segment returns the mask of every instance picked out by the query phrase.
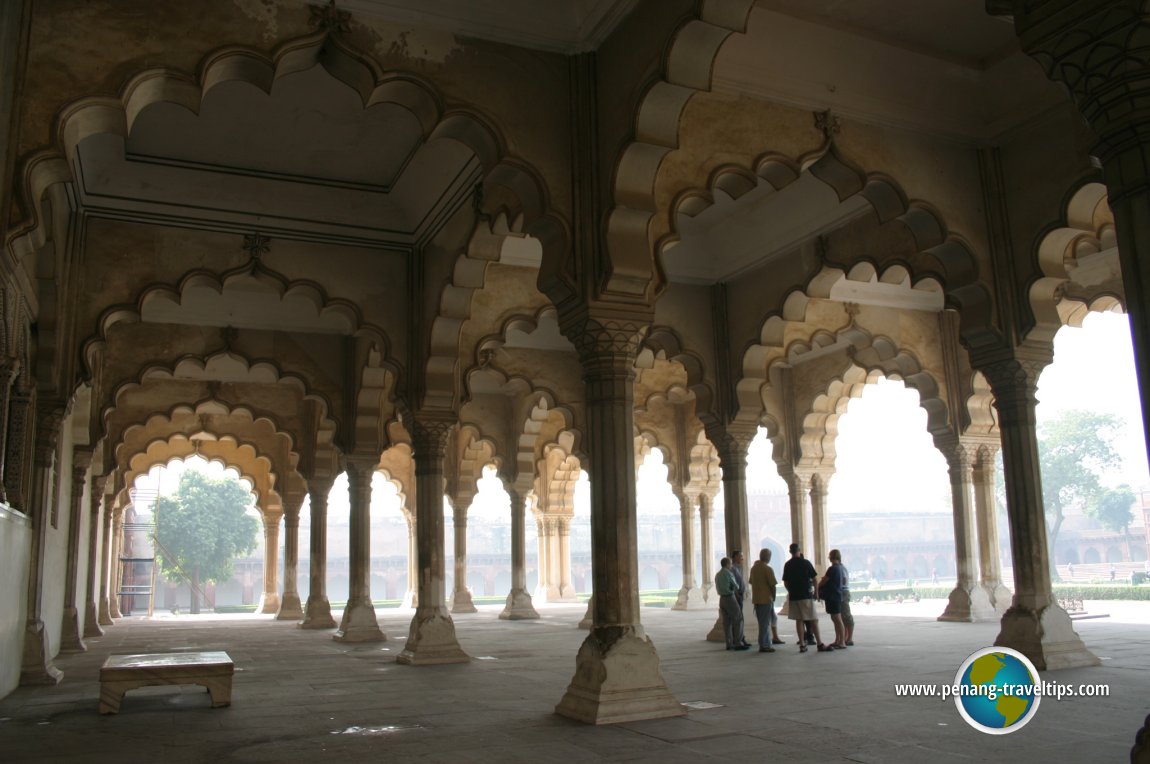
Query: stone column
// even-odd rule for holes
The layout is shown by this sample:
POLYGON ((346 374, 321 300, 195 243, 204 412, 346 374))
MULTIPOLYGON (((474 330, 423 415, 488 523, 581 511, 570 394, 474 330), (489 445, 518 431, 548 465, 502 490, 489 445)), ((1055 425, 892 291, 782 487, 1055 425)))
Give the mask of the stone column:
POLYGON ((655 647, 640 624, 633 411, 634 359, 646 327, 628 321, 610 320, 605 323, 581 315, 576 326, 564 326, 564 333, 574 341, 583 367, 586 396, 586 436, 591 495, 591 526, 593 561, 593 626, 578 652, 575 675, 555 712, 586 723, 600 724, 685 715, 685 709, 671 693, 662 676, 655 647))
POLYGON ((1039 670, 1055 669, 1098 664, 1098 659, 1087 649, 1073 628, 1069 617, 1052 596, 1046 523, 1044 513, 1035 420, 1035 393, 1038 374, 1049 361, 1048 357, 1033 359, 1010 359, 993 363, 982 369, 994 393, 1002 439, 1008 519, 1010 525, 1015 591, 1011 606, 1002 617, 1002 627, 995 644, 1014 648, 1026 655, 1039 670))
POLYGON ((30 515, 34 513, 26 495, 28 472, 28 460, 32 452, 34 434, 31 420, 33 411, 34 391, 29 385, 17 382, 10 388, 5 456, 4 483, 5 493, 8 504, 30 515))
POLYGON ((552 542, 552 533, 553 527, 546 512, 542 512, 536 517, 538 558, 538 576, 535 597, 542 602, 553 602, 557 596, 557 589, 554 585, 554 546, 552 542))
POLYGON ((511 502, 511 537, 512 585, 504 608, 499 617, 508 620, 519 620, 536 619, 540 617, 533 605, 532 598, 526 588, 525 527, 525 498, 523 492, 512 487, 508 492, 511 502))
POLYGON ((829 553, 830 547, 827 502, 829 490, 829 482, 830 476, 820 473, 815 473, 810 480, 811 516, 812 520, 812 547, 813 561, 818 571, 825 571, 829 566, 829 553))
MULTIPOLYGON (((723 556, 729 556, 736 550, 742 550, 746 559, 743 572, 744 579, 748 579, 753 558, 749 551, 750 544, 745 481, 747 447, 751 439, 745 437, 739 438, 728 431, 713 430, 707 434, 714 444, 719 456, 723 482, 725 538, 726 544, 723 556)), ((721 615, 715 622, 706 637, 707 641, 723 643, 724 639, 721 615)), ((744 631, 747 641, 753 641, 758 635, 757 620, 753 618, 745 618, 744 631)), ((747 589, 747 600, 750 594, 749 583, 747 589)))
POLYGON ((788 495, 790 514, 791 542, 799 544, 800 549, 806 554, 810 551, 810 538, 807 533, 806 514, 810 488, 810 476, 796 471, 792 471, 784 476, 788 489, 788 495))
POLYGON ((15 357, 0 359, 0 503, 9 503, 5 488, 6 460, 9 426, 9 410, 12 387, 19 373, 21 366, 20 360, 15 357))
POLYGON ((711 538, 711 528, 713 512, 713 497, 705 493, 700 495, 699 506, 700 541, 702 565, 702 581, 703 599, 709 603, 712 599, 710 595, 713 588, 713 575, 716 571, 710 570, 714 565, 714 557, 711 538))
POLYGON ((42 619, 46 579, 44 562, 50 515, 56 498, 53 488, 55 483, 54 472, 60 468, 57 459, 58 443, 66 410, 64 402, 56 400, 43 400, 36 404, 36 434, 33 463, 32 493, 26 511, 33 523, 33 540, 29 563, 29 573, 27 591, 27 613, 24 638, 20 685, 50 685, 58 683, 64 675, 53 664, 46 626, 42 619))
POLYGON ((555 517, 555 529, 558 551, 558 602, 577 602, 578 598, 572 583, 570 544, 570 528, 571 518, 567 516, 555 517))
POLYGON ((418 604, 404 649, 396 659, 400 664, 421 665, 468 662, 471 658, 462 649, 457 641, 454 624, 446 606, 445 587, 445 558, 443 524, 444 460, 448 438, 455 424, 454 418, 446 415, 414 417, 412 432, 416 479, 416 529, 418 572, 418 604))
POLYGON ((93 477, 90 494, 87 575, 83 637, 100 637, 105 633, 100 627, 99 605, 101 598, 106 592, 103 587, 97 580, 100 569, 100 544, 99 540, 101 519, 101 513, 107 476, 97 475, 93 477))
POLYGON ((995 612, 985 591, 978 580, 974 547, 975 543, 974 514, 972 503, 972 449, 955 438, 954 442, 943 444, 943 452, 947 460, 951 486, 957 580, 944 611, 939 617, 939 621, 962 621, 969 622, 994 619, 995 612))
POLYGON ((110 501, 103 514, 103 521, 100 557, 99 588, 97 607, 100 626, 110 626, 115 624, 111 616, 110 589, 112 585, 113 520, 115 509, 110 501))
POLYGON ((70 653, 87 651, 81 635, 78 581, 80 575, 79 560, 81 549, 81 527, 83 519, 83 503, 87 479, 87 473, 92 461, 92 450, 88 448, 77 448, 73 450, 72 477, 69 518, 67 558, 64 585, 64 606, 61 625, 61 651, 70 653))
POLYGON ((370 592, 370 512, 371 480, 379 458, 347 457, 346 462, 350 501, 349 578, 349 596, 339 629, 332 637, 337 641, 354 643, 385 641, 387 637, 379 627, 370 592))
MULTIPOLYGON (((122 617, 120 592, 122 588, 123 567, 121 560, 124 537, 123 526, 123 517, 127 507, 121 506, 114 511, 112 523, 112 538, 111 561, 109 584, 109 613, 113 619, 122 617)), ((193 592, 193 597, 198 596, 193 592)))
POLYGON ((470 503, 460 499, 452 502, 453 509, 454 543, 454 586, 451 613, 474 613, 478 610, 473 603, 471 594, 467 586, 467 513, 470 503))
POLYGON ((328 500, 333 481, 329 478, 312 478, 308 482, 311 521, 309 559, 309 591, 304 618, 299 627, 306 629, 321 629, 334 628, 336 624, 331 614, 330 604, 326 593, 327 543, 327 514, 328 500))
POLYGON ((278 558, 280 530, 280 521, 283 513, 279 511, 263 511, 265 543, 265 553, 263 569, 263 590, 256 612, 263 614, 274 614, 278 612, 280 604, 278 578, 278 558))
POLYGON ((304 494, 295 492, 284 495, 284 579, 283 592, 276 616, 276 620, 297 620, 304 617, 301 601, 298 590, 299 534, 299 524, 304 494))
POLYGON ((995 455, 997 447, 983 445, 978 448, 972 474, 974 490, 976 519, 982 587, 999 617, 1010 607, 1012 594, 1003 584, 996 507, 995 488, 996 474, 995 455))
POLYGON ((704 609, 706 605, 702 590, 698 585, 695 560, 696 553, 694 520, 695 516, 694 500, 681 489, 674 491, 680 503, 681 519, 682 573, 682 585, 672 610, 691 610, 704 609))
POLYGON ((418 569, 417 560, 418 556, 417 541, 417 526, 416 519, 413 513, 405 510, 404 515, 406 521, 408 534, 407 577, 407 584, 402 607, 414 609, 418 606, 418 569))

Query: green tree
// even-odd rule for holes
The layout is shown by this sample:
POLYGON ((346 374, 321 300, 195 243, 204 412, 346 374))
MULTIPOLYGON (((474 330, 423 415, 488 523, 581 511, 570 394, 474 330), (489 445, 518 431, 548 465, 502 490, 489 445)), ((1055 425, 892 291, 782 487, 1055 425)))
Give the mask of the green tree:
POLYGON ((1103 526, 1112 531, 1121 531, 1126 549, 1126 560, 1130 559, 1128 528, 1135 518, 1132 508, 1136 500, 1135 493, 1128 484, 1122 484, 1116 488, 1107 489, 1100 493, 1087 509, 1087 513, 1099 521, 1103 526))
POLYGON ((1055 418, 1041 425, 1038 432, 1043 501, 1050 524, 1049 548, 1053 567, 1057 536, 1065 517, 1065 510, 1075 507, 1087 512, 1104 491, 1102 480, 1105 473, 1121 467, 1121 457, 1112 442, 1123 427, 1121 421, 1111 415, 1076 409, 1062 412, 1055 418))
POLYGON ((238 556, 249 553, 255 548, 259 525, 257 519, 245 512, 252 495, 239 481, 231 478, 213 479, 198 471, 188 470, 181 475, 177 492, 156 502, 156 519, 157 557, 162 573, 171 580, 187 579, 192 587, 192 613, 199 613, 201 583, 225 581, 232 577, 232 561, 238 556))

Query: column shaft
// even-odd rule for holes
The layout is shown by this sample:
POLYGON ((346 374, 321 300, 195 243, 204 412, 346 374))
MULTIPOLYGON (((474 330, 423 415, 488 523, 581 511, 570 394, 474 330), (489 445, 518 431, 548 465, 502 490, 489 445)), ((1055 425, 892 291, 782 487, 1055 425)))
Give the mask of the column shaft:
MULTIPOLYGON (((112 535, 111 564, 109 582, 109 614, 113 619, 122 617, 120 602, 121 581, 123 572, 123 566, 121 562, 121 552, 123 544, 123 515, 126 510, 126 507, 118 507, 113 515, 112 526, 112 535)), ((191 594, 194 600, 198 597, 197 593, 193 590, 191 594)))
POLYGON ((499 617, 508 620, 523 620, 539 618, 539 614, 533 606, 532 598, 526 587, 525 528, 525 498, 523 492, 514 488, 507 490, 511 501, 511 543, 512 585, 504 608, 499 617))
POLYGON ((321 629, 332 628, 336 625, 331 613, 330 604, 326 593, 327 543, 327 511, 329 496, 332 484, 332 480, 312 478, 308 484, 311 521, 309 547, 309 590, 304 618, 300 625, 303 629, 321 629))
POLYGON ((110 501, 103 514, 102 533, 100 556, 99 589, 97 606, 100 626, 110 626, 114 624, 111 614, 110 603, 110 592, 112 574, 113 532, 113 517, 115 513, 114 507, 110 501))
POLYGON ((701 575, 704 600, 711 601, 710 593, 713 588, 713 568, 715 563, 711 537, 711 531, 713 508, 713 498, 707 494, 700 495, 699 512, 700 542, 702 565, 701 575))
POLYGON ((299 527, 303 496, 285 497, 286 504, 284 518, 284 576, 283 593, 280 599, 280 605, 276 615, 276 620, 298 620, 304 616, 298 589, 299 527))
POLYGON ((822 571, 829 567, 829 551, 831 547, 829 537, 829 527, 827 513, 828 487, 828 478, 821 474, 815 474, 810 481, 811 515, 812 523, 812 545, 813 561, 817 569, 822 571))
POLYGON ((100 544, 101 510, 103 503, 107 476, 94 476, 90 496, 88 546, 87 573, 83 637, 98 637, 104 634, 100 626, 99 606, 102 588, 98 582, 98 575, 101 568, 100 559, 100 544))
POLYGON ((87 472, 92 460, 92 451, 88 449, 73 449, 72 481, 69 508, 69 520, 67 558, 64 587, 64 605, 61 627, 61 652, 81 652, 87 649, 82 638, 80 598, 78 594, 78 581, 80 576, 79 561, 81 550, 81 527, 83 519, 83 503, 87 479, 87 472))
POLYGON ((947 458, 951 489, 957 578, 955 588, 950 594, 944 613, 939 616, 940 621, 972 621, 993 619, 995 614, 989 599, 978 581, 975 547, 974 511, 972 505, 972 450, 963 443, 951 443, 944 450, 947 458))
POLYGON ((265 556, 264 563, 263 590, 257 612, 264 614, 274 614, 278 612, 280 603, 278 591, 278 560, 281 513, 264 513, 265 556))
POLYGON ((695 559, 696 555, 694 518, 695 508, 693 500, 681 490, 676 492, 680 505, 681 514, 680 518, 682 555, 682 585, 672 609, 679 610, 701 609, 706 607, 702 591, 698 585, 695 559))
POLYGON ((1012 593, 1003 585, 995 495, 996 469, 994 455, 998 449, 981 446, 972 472, 981 577, 981 584, 996 612, 1001 616, 1011 604, 1012 593))
POLYGON ((457 505, 453 505, 454 549, 454 582, 451 612, 456 613, 473 613, 478 612, 472 601, 472 596, 467 586, 467 514, 468 506, 461 501, 457 505))
POLYGON ((338 630, 333 636, 334 640, 346 642, 365 642, 386 641, 386 635, 380 630, 370 593, 370 513, 371 481, 378 459, 348 458, 346 462, 350 501, 349 576, 349 592, 348 601, 338 630))
POLYGON ((0 503, 9 503, 5 488, 6 460, 9 426, 9 412, 12 387, 18 375, 21 365, 18 358, 13 357, 0 360, 0 503))

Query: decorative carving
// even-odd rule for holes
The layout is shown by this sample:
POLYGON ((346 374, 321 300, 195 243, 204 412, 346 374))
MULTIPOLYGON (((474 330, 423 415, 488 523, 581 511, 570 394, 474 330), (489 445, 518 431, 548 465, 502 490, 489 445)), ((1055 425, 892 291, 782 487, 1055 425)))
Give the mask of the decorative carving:
POLYGON ((421 415, 412 418, 411 424, 412 446, 417 470, 422 462, 426 464, 430 458, 440 463, 446 451, 449 438, 456 423, 454 417, 421 415))
POLYGON ((310 12, 309 25, 330 34, 338 32, 347 34, 350 30, 351 13, 337 8, 334 0, 329 0, 328 5, 310 5, 310 12))
POLYGON ((6 445, 4 478, 6 494, 11 505, 27 511, 28 507, 25 498, 25 484, 27 477, 28 441, 31 434, 29 418, 34 401, 34 389, 18 383, 12 391, 9 403, 8 437, 6 445))
POLYGON ((252 269, 260 263, 262 256, 269 252, 271 239, 262 235, 260 232, 244 235, 243 249, 249 253, 250 260, 249 265, 252 269))
POLYGON ((584 364, 608 358, 624 358, 633 361, 649 328, 649 323, 632 319, 605 319, 601 320, 588 316, 583 316, 577 322, 564 326, 564 333, 571 340, 584 364))
POLYGON ((994 405, 999 413, 1000 426, 1030 418, 1037 403, 1036 397, 1037 381, 1041 372, 1049 364, 1049 359, 1020 359, 1012 358, 981 366, 978 370, 983 373, 990 385, 994 396, 994 405))
POLYGON ((829 109, 823 111, 814 113, 814 117, 815 127, 823 133, 825 139, 828 143, 834 141, 834 136, 841 131, 841 121, 839 117, 832 114, 831 110, 829 109))

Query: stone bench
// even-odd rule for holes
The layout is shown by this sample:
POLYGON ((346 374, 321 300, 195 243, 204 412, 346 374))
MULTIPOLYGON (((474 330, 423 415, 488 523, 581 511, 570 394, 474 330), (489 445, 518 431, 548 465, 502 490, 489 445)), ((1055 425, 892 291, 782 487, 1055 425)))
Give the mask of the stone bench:
POLYGON ((197 684, 204 686, 210 694, 213 708, 228 706, 231 701, 231 686, 235 667, 227 653, 222 651, 160 654, 111 655, 100 669, 100 692, 99 713, 104 714, 118 713, 124 694, 129 690, 144 686, 197 684))

